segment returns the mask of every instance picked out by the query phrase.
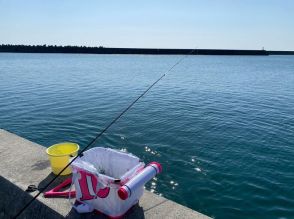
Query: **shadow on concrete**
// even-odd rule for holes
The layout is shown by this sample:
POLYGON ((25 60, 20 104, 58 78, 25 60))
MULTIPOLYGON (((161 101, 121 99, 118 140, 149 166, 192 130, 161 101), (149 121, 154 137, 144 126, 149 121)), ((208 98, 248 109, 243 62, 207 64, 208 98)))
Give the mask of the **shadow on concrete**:
MULTIPOLYGON (((32 199, 32 196, 1 176, 0 177, 0 213, 0 219, 9 219, 14 217, 22 208, 27 203, 32 199)), ((54 210, 45 204, 36 199, 18 218, 43 218, 58 219, 62 218, 71 219, 104 219, 109 218, 103 214, 91 213, 83 214, 79 214, 72 208, 69 213, 65 217, 54 210)), ((127 212, 123 218, 129 219, 133 218, 140 219, 144 219, 144 213, 143 208, 138 205, 135 205, 127 212)), ((55 176, 50 175, 39 184, 45 183, 51 178, 55 176)), ((58 180, 62 181, 61 179, 58 180)))
MULTIPOLYGON (((67 175, 65 176, 58 176, 58 178, 51 183, 48 188, 45 189, 44 192, 48 191, 52 189, 57 186, 70 177, 71 177, 71 175, 67 175)), ((40 191, 45 188, 48 184, 55 176, 52 172, 51 172, 48 176, 41 181, 37 187, 39 191, 40 191)))
MULTIPOLYGON (((132 207, 121 219, 145 219, 143 208, 138 205, 136 205, 132 207)), ((80 214, 80 218, 87 219, 108 219, 110 218, 101 213, 95 212, 92 213, 80 214)), ((68 219, 73 219, 77 218, 77 214, 75 210, 73 209, 71 209, 71 210, 66 217, 68 219)))
MULTIPOLYGON (((0 214, 0 218, 9 219, 15 216, 22 208, 22 207, 32 199, 32 197, 29 193, 25 192, 20 188, 6 179, 4 177, 0 176, 0 214)), ((36 200, 18 217, 21 218, 53 218, 51 219, 60 218, 64 218, 64 217, 38 200, 36 200)))
POLYGON ((43 170, 49 167, 50 165, 50 164, 49 160, 39 160, 41 161, 37 161, 36 163, 32 165, 32 170, 43 170))
POLYGON ((135 218, 138 219, 144 219, 145 217, 143 208, 138 204, 135 205, 125 214, 124 218, 131 219, 135 218))

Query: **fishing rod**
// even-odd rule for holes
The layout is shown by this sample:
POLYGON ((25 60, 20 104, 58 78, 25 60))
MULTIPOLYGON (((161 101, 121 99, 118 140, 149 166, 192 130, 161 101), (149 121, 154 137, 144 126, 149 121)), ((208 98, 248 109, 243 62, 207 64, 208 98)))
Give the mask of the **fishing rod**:
POLYGON ((84 151, 95 143, 109 128, 127 112, 135 103, 139 100, 153 87, 161 80, 171 71, 186 58, 193 53, 196 49, 192 49, 188 54, 181 58, 164 73, 153 83, 143 92, 132 102, 117 116, 100 132, 97 135, 90 143, 79 152, 77 156, 72 159, 63 169, 48 182, 45 186, 40 189, 39 190, 39 191, 28 203, 23 206, 13 218, 15 219, 19 217, 30 205, 33 201, 37 199, 37 197, 45 191, 62 173, 79 157, 82 157, 84 151))

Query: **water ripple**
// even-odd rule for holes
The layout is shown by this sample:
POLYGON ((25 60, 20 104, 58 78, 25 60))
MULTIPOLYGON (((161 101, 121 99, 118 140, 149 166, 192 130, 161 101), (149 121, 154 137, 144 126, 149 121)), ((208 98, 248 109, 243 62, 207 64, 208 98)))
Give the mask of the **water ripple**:
MULTIPOLYGON (((144 97, 94 144, 118 149, 136 154, 146 162, 159 161, 163 166, 163 173, 146 185, 147 189, 215 218, 290 218, 294 216, 293 164, 294 150, 294 61, 292 56, 244 57, 193 56, 188 58, 144 97)), ((74 141, 84 147, 116 116, 134 99, 180 57, 176 56, 88 55, 66 54, 0 54, 0 126, 38 143, 48 146, 63 141, 74 141)))

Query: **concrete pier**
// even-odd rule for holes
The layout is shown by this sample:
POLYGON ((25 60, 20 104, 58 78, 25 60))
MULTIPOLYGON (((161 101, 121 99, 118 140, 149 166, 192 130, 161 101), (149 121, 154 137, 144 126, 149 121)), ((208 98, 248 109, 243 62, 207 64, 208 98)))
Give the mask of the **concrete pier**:
MULTIPOLYGON (((0 214, 0 218, 12 218, 38 191, 30 193, 25 191, 29 185, 36 185, 40 190, 53 176, 50 169, 50 165, 44 147, 2 129, 0 129, 0 214)), ((169 200, 147 191, 146 190, 138 205, 134 206, 126 215, 125 218, 134 218, 138 219, 143 218, 158 218, 162 219, 166 218, 209 219, 209 217, 169 200)), ((38 218, 67 218, 71 219, 82 218, 108 218, 104 216, 92 213, 86 214, 78 214, 72 208, 68 200, 64 198, 45 198, 41 194, 19 218, 25 218, 29 219, 38 218)), ((49 190, 57 185, 69 176, 65 177, 59 177, 49 190)))

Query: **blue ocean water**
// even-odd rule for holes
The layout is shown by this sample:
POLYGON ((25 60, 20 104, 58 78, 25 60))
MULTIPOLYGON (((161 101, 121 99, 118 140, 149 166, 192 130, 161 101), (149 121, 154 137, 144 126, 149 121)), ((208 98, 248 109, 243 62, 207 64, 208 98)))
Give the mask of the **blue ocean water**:
MULTIPOLYGON (((125 115, 95 144, 120 149, 133 153, 148 162, 157 161, 163 164, 163 173, 145 187, 151 191, 215 218, 294 218, 294 56, 190 56, 179 65, 125 115)), ((45 146, 64 141, 72 141, 84 146, 132 101, 164 72, 172 66, 181 56, 109 55, 49 54, 18 54, 0 53, 0 127, 8 130, 45 146)))

